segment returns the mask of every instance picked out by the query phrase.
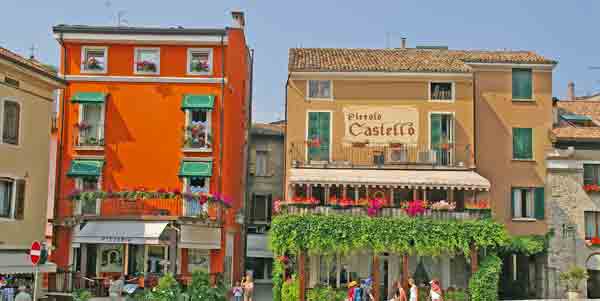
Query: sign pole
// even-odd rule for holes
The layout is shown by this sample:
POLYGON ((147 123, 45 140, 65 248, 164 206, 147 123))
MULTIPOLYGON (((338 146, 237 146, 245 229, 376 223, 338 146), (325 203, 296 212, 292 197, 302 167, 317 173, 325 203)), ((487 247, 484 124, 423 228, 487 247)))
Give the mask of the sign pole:
POLYGON ((37 301, 38 282, 38 280, 39 268, 37 264, 34 267, 34 281, 33 300, 36 301, 37 301))

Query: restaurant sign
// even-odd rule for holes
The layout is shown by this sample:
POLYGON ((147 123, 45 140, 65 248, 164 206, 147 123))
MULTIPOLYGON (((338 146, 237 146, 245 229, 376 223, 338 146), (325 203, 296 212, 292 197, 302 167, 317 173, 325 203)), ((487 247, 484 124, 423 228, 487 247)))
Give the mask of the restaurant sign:
POLYGON ((348 106, 343 109, 344 111, 345 130, 344 143, 351 143, 388 144, 392 143, 409 144, 416 144, 418 137, 418 111, 415 107, 407 106, 348 106))

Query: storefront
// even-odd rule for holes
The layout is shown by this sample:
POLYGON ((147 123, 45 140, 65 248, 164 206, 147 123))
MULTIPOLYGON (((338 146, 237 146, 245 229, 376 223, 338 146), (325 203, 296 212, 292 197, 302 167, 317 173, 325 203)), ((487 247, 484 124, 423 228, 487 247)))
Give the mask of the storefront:
MULTIPOLYGON (((21 250, 17 251, 0 251, 0 300, 9 300, 16 295, 18 286, 25 286, 29 288, 31 293, 34 286, 34 276, 35 270, 29 259, 29 257, 25 250, 21 250)), ((38 265, 39 278, 37 283, 41 283, 41 275, 47 273, 56 272, 56 265, 47 261, 46 263, 38 265)))

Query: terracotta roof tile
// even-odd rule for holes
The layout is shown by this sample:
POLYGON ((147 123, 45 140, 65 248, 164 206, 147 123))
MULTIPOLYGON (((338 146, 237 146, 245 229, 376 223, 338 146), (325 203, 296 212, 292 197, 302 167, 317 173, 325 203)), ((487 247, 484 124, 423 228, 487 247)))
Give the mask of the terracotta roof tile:
POLYGON ((427 49, 417 49, 413 48, 403 49, 365 49, 343 48, 291 48, 289 54, 289 71, 295 71, 314 72, 318 71, 323 72, 440 72, 467 73, 472 70, 467 63, 505 63, 528 64, 555 64, 556 62, 545 58, 529 51, 498 51, 427 49))
POLYGON ((12 61, 18 64, 28 67, 34 71, 58 81, 63 81, 62 79, 58 78, 56 73, 52 71, 38 61, 33 59, 27 59, 5 48, 0 47, 0 58, 4 58, 12 61))
POLYGON ((556 105, 558 109, 558 115, 564 115, 566 114, 587 116, 591 117, 596 126, 589 126, 585 127, 561 121, 558 126, 553 129, 553 135, 558 139, 572 140, 575 139, 600 139, 600 102, 596 101, 558 101, 556 105))

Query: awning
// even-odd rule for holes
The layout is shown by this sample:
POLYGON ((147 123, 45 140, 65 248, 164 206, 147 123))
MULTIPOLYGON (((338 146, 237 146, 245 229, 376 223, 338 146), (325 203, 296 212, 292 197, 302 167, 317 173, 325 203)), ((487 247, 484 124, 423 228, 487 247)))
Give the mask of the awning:
POLYGON ((74 237, 73 243, 81 243, 130 244, 150 244, 154 245, 159 244, 159 240, 161 235, 168 223, 166 222, 152 222, 130 221, 89 221, 74 237))
POLYGON ((568 121, 592 121, 592 118, 588 116, 584 115, 565 114, 559 116, 561 117, 561 118, 568 121))
POLYGON ((74 103, 103 103, 105 102, 106 94, 101 92, 77 92, 70 100, 74 103))
POLYGON ((273 258, 273 254, 271 250, 269 250, 268 245, 268 240, 267 235, 263 234, 247 234, 247 248, 246 252, 248 257, 269 258, 273 258))
MULTIPOLYGON (((0 274, 16 274, 33 273, 34 269, 29 259, 29 255, 24 252, 26 251, 0 251, 0 274)), ((56 264, 49 262, 47 262, 38 266, 40 272, 45 273, 56 272, 56 264)))
POLYGON ((183 96, 182 104, 181 109, 187 109, 210 110, 212 110, 214 106, 214 95, 195 95, 189 94, 183 96))
POLYGON ((178 245, 179 248, 194 249, 204 249, 208 250, 217 249, 221 249, 221 228, 213 228, 204 226, 182 225, 181 228, 181 232, 180 241, 178 245))
POLYGON ((73 160, 70 168, 67 174, 68 176, 73 177, 89 176, 93 176, 100 177, 101 173, 104 162, 103 160, 73 160))
POLYGON ((212 162, 202 161, 182 161, 181 163, 179 175, 183 177, 208 177, 212 176, 212 162))
POLYGON ((372 169, 359 170, 353 169, 290 169, 289 182, 297 184, 337 184, 360 185, 373 185, 386 186, 398 188, 445 188, 467 190, 490 190, 490 182, 486 179, 475 172, 471 171, 425 170, 394 170, 372 169))

